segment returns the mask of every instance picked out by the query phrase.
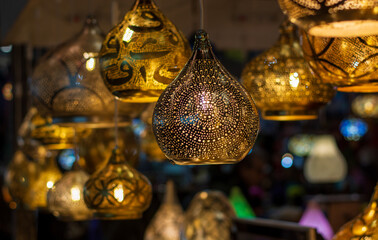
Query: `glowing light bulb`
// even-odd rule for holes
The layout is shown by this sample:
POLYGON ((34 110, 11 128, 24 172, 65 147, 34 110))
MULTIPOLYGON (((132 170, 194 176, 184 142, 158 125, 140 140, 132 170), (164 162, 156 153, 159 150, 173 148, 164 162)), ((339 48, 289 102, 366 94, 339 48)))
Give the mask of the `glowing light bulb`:
POLYGON ((298 73, 296 72, 292 73, 291 72, 289 79, 290 77, 289 83, 290 81, 290 85, 294 88, 297 88, 299 84, 300 80, 299 82, 298 73))
POLYGON ((53 187, 54 183, 53 181, 48 181, 46 184, 47 188, 50 189, 53 187))
POLYGON ((130 41, 132 36, 134 32, 134 31, 129 28, 127 28, 124 35, 123 36, 122 40, 126 42, 129 42, 130 41))
POLYGON ((80 194, 81 196, 79 187, 75 186, 73 187, 72 187, 70 191, 71 193, 71 197, 72 201, 79 201, 81 199, 80 194))
POLYGON ((121 185, 118 185, 114 190, 114 196, 118 202, 122 202, 124 200, 124 196, 123 185, 119 184, 121 185))
POLYGON ((93 58, 89 58, 86 62, 86 68, 89 72, 90 71, 94 70, 95 66, 95 59, 93 58))

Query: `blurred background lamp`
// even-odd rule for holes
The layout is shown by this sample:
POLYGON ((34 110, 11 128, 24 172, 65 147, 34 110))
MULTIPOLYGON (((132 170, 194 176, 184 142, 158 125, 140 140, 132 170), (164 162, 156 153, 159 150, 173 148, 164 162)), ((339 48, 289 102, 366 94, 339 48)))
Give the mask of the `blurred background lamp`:
POLYGON ((360 117, 365 118, 378 118, 378 94, 364 94, 358 96, 353 100, 352 105, 352 109, 353 113, 360 117))
POLYGON ((298 134, 291 137, 288 142, 288 150, 295 155, 300 157, 304 157, 308 155, 310 152, 313 146, 314 140, 314 136, 309 134, 298 134))
POLYGON ((368 126, 366 122, 361 119, 355 118, 348 118, 341 121, 339 129, 344 138, 349 141, 357 141, 361 139, 366 133, 368 130, 368 126))
POLYGON ((293 155, 289 153, 287 153, 283 155, 281 161, 281 163, 282 167, 287 168, 288 168, 292 167, 294 158, 293 159, 293 155))

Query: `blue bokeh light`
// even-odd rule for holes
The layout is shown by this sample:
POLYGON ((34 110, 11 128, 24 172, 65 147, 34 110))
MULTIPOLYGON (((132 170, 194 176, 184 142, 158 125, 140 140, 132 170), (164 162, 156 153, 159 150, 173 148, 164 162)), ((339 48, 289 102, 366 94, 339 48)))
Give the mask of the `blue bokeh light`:
POLYGON ((346 140, 351 141, 357 141, 367 133, 368 127, 366 123, 366 122, 361 119, 355 118, 347 118, 349 119, 344 119, 340 124, 340 131, 346 140))
POLYGON ((76 159, 74 150, 72 149, 65 149, 59 154, 58 161, 61 167, 65 170, 69 170, 72 168, 73 164, 74 163, 76 159))
POLYGON ((286 155, 285 153, 282 157, 281 163, 282 167, 287 168, 288 168, 292 167, 293 163, 293 155, 292 155, 288 153, 286 155))

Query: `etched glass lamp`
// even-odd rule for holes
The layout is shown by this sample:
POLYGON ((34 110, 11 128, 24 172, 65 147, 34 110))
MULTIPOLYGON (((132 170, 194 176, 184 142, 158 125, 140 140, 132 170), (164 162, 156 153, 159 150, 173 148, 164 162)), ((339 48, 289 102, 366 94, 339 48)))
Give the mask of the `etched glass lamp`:
POLYGON ((378 34, 378 4, 376 0, 278 0, 281 8, 291 21, 313 35, 329 37, 339 37, 362 36, 378 34))
POLYGON ((352 105, 352 109, 353 113, 360 117, 365 118, 378 118, 378 94, 368 94, 366 95, 362 95, 358 96, 353 100, 352 105))
POLYGON ((112 29, 106 37, 100 52, 100 62, 102 75, 105 83, 109 90, 122 101, 131 102, 156 102, 159 96, 171 81, 175 78, 190 56, 190 48, 188 43, 183 35, 170 20, 165 17, 155 4, 153 0, 137 0, 132 8, 125 16, 122 22, 112 29))
POLYGON ((304 58, 296 32, 296 27, 287 21, 285 21, 280 28, 281 33, 279 39, 274 46, 250 61, 245 67, 242 73, 241 81, 255 101, 257 106, 262 113, 262 117, 267 120, 289 121, 298 120, 308 120, 317 118, 319 108, 331 100, 335 92, 330 85, 321 83, 321 80, 315 77, 312 73, 308 64, 304 58))
POLYGON ((213 53, 207 33, 202 30, 196 32, 193 54, 183 69, 173 82, 162 93, 156 105, 153 116, 153 130, 157 141, 161 149, 168 159, 179 165, 222 164, 239 162, 245 157, 252 147, 257 136, 259 125, 259 118, 257 110, 251 97, 241 84, 225 69, 213 53))
POLYGON ((306 60, 309 62, 310 66, 316 75, 324 82, 336 86, 338 91, 347 92, 378 92, 378 35, 374 35, 362 37, 348 38, 332 38, 316 37, 302 32, 302 46, 306 60))
POLYGON ((104 219, 137 219, 142 217, 142 213, 149 207, 152 196, 152 189, 149 180, 143 175, 133 168, 127 163, 123 154, 116 147, 113 152, 107 164, 104 168, 100 169, 90 176, 89 180, 85 183, 84 190, 84 200, 89 209, 94 210, 94 217, 104 219))

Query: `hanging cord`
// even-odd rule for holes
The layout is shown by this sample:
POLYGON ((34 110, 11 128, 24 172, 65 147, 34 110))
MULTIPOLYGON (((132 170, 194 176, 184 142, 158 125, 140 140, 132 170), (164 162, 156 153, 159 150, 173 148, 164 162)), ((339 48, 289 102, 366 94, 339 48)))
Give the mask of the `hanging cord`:
POLYGON ((115 148, 118 148, 118 101, 116 97, 114 99, 114 116, 115 128, 114 126, 115 134, 115 148))
POLYGON ((204 29, 204 4, 203 0, 199 0, 200 14, 200 29, 204 29))

